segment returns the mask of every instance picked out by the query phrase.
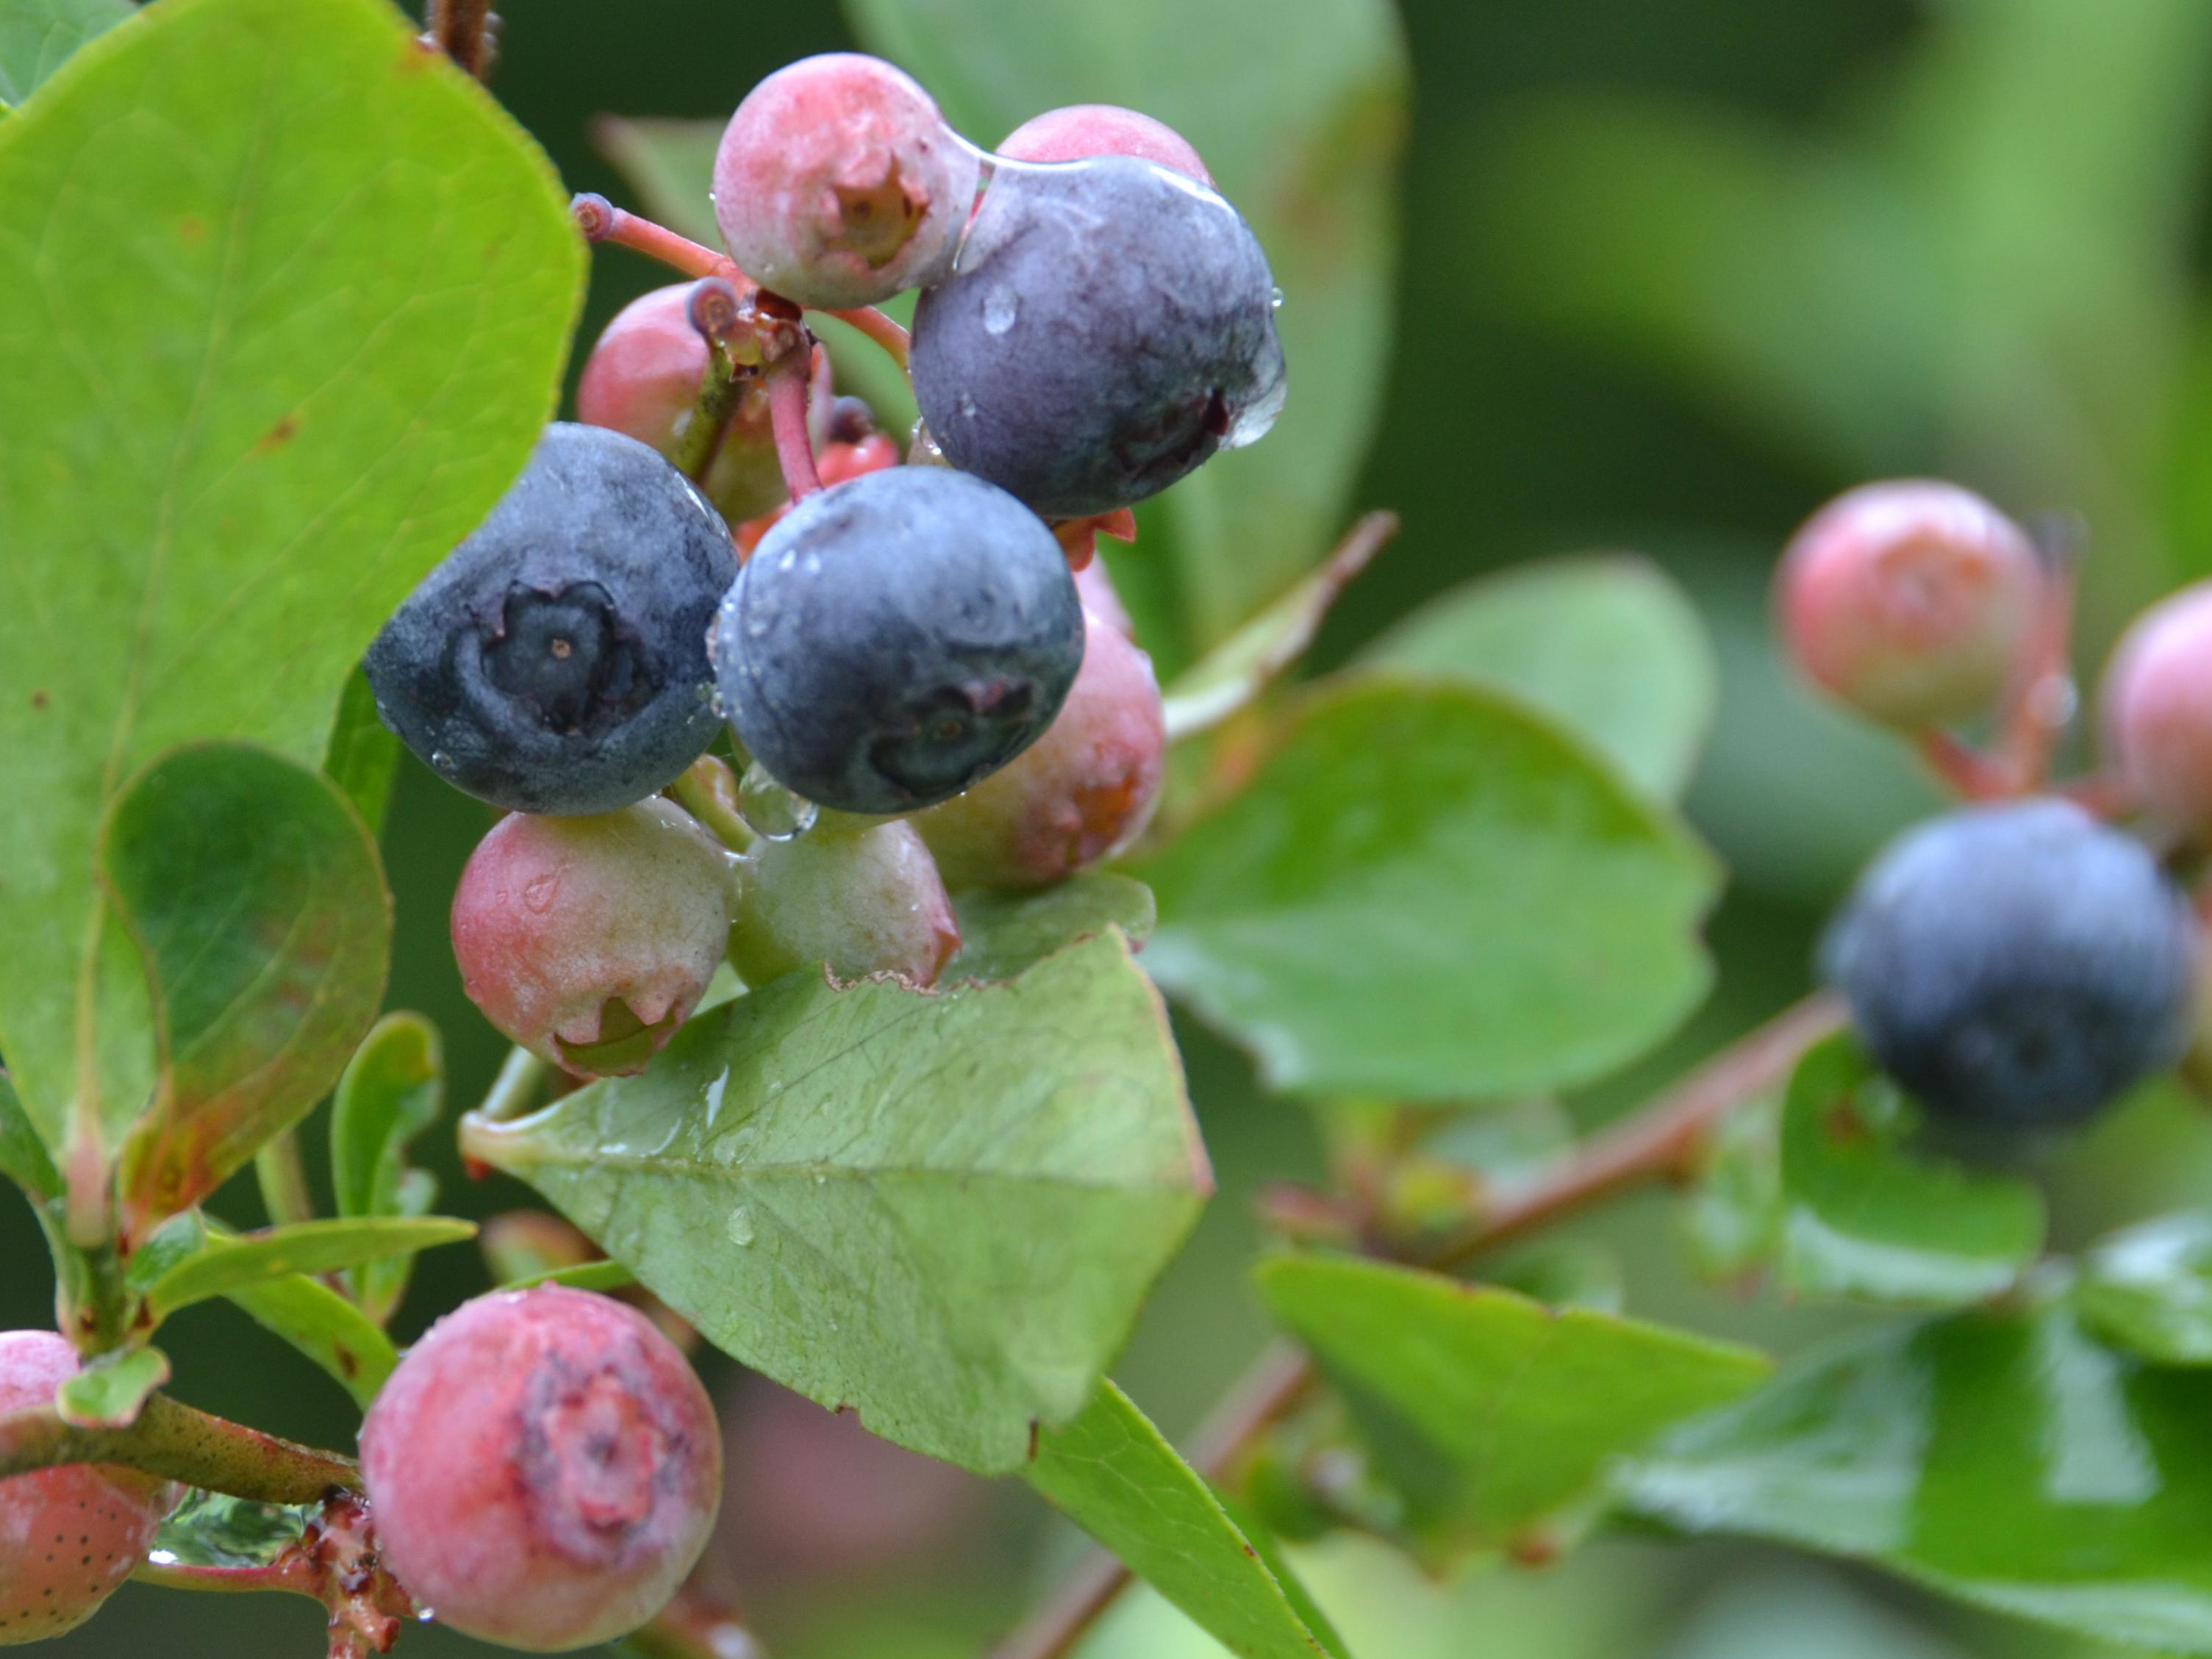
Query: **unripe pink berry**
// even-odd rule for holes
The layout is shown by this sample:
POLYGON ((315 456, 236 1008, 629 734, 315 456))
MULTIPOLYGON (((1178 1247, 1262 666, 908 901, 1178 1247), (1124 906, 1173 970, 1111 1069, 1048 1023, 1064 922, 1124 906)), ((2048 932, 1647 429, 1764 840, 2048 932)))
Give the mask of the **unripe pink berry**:
POLYGON ((911 821, 935 854, 947 886, 955 892, 974 886, 1027 887, 1056 881, 1124 850, 1149 823, 1162 782, 1165 737, 1163 703, 1149 658, 1115 627, 1087 611, 1085 651, 1079 675, 1062 708, 1043 736, 1011 763, 960 796, 915 815, 911 821))
POLYGON ((803 305, 841 308, 872 304, 936 279, 949 267, 978 188, 981 157, 949 127, 927 92, 892 64, 864 55, 839 52, 805 58, 768 76, 741 103, 722 136, 714 166, 714 188, 718 222, 731 256, 757 283, 803 305))
POLYGON ((714 1407, 678 1349, 637 1311, 608 1298, 556 1285, 478 1297, 440 1321, 405 1354, 367 1415, 360 1435, 362 1473, 386 1565, 420 1606, 442 1623, 488 1641, 532 1651, 563 1651, 611 1641, 647 1621, 669 1601, 704 1548, 720 1503, 722 1455, 714 1407))
POLYGON ((1055 108, 1032 118, 1007 136, 995 153, 1009 160, 1038 162, 1071 161, 1101 155, 1124 155, 1150 161, 1212 186, 1214 181, 1194 148, 1172 128, 1150 116, 1116 105, 1091 104, 1055 108))
POLYGON ((467 993, 490 1023, 511 1040, 580 1077, 623 1074, 641 1070, 696 1006, 726 951, 732 904, 733 860, 718 841, 672 803, 656 798, 610 814, 562 817, 512 814, 496 824, 471 855, 455 891, 451 916, 453 946, 467 993))
POLYGON ((1791 539, 1777 576, 1777 619, 1792 659, 1810 679, 1865 715, 1901 727, 1918 727, 1970 717, 1991 708, 2019 667, 2048 587, 2038 551, 2019 527, 1980 496, 1948 482, 1905 480, 1873 483, 1849 491, 1821 508, 1791 539))
POLYGON ((1135 639, 1135 629, 1124 602, 1121 599, 1104 560, 1095 557, 1074 575, 1079 598, 1088 617, 1101 622, 1130 640, 1135 639))
POLYGON ((930 986, 961 943, 947 892, 928 849, 907 821, 824 821, 805 836, 783 842, 763 842, 745 855, 738 920, 731 935, 731 961, 748 984, 758 985, 794 969, 823 964, 842 981, 878 974, 895 975, 918 987, 930 986))
MULTIPOLYGON (((708 346, 689 318, 690 284, 678 284, 650 291, 624 307, 605 328, 587 360, 576 391, 577 420, 622 432, 672 455, 693 416, 708 362, 708 346)), ((732 524, 767 512, 786 500, 785 484, 776 456, 764 381, 757 379, 739 393, 738 405, 708 469, 703 488, 718 511, 732 524)), ((817 451, 825 441, 834 394, 827 353, 817 352, 809 404, 811 432, 817 451)))
POLYGON ((2212 582, 2199 582, 2177 592, 2143 613, 2124 636, 2106 671, 2101 700, 2107 742, 2126 781, 2145 808, 2173 827, 2199 839, 2212 834, 2212 582))
MULTIPOLYGON (((159 1526, 179 1495, 173 1485, 137 1470, 113 1464, 76 1464, 42 1469, 0 1480, 0 1646, 27 1643, 69 1632, 91 1616, 143 1560, 159 1526)), ((0 1413, 50 1404, 59 1384, 79 1368, 77 1353, 65 1339, 50 1331, 0 1332, 0 1413)))

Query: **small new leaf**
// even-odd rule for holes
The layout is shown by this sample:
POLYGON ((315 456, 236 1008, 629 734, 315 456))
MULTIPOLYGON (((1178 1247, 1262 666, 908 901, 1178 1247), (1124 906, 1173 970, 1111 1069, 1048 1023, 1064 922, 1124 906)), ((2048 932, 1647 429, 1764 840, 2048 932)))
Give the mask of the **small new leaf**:
POLYGON ((103 1354, 64 1381, 56 1394, 56 1409, 64 1421, 76 1427, 88 1429, 122 1429, 136 1421, 147 1400, 171 1379, 171 1365, 165 1354, 152 1346, 141 1346, 103 1354))
POLYGON ((242 1235, 213 1234, 200 1249, 164 1270, 147 1285, 144 1291, 151 1315, 157 1322, 195 1303, 294 1274, 319 1274, 474 1237, 477 1230, 473 1222, 441 1217, 314 1220, 242 1235))
MULTIPOLYGON (((381 1018, 353 1054, 337 1087, 331 1121, 331 1156, 337 1208, 342 1218, 420 1216, 435 1199, 434 1178, 406 1164, 406 1143, 438 1120, 443 1100, 442 1053, 436 1030, 421 1015, 397 1012, 381 1018)), ((386 1323, 404 1294, 412 1260, 402 1253, 351 1268, 348 1279, 356 1299, 373 1319, 386 1323)))
POLYGON ((1024 1473, 1030 1485, 1240 1659, 1344 1659, 1334 1633, 1303 1618, 1296 1597, 1204 1478, 1187 1463, 1111 1380, 1102 1380, 1089 1405, 1068 1424, 1040 1434, 1036 1457, 1024 1473))

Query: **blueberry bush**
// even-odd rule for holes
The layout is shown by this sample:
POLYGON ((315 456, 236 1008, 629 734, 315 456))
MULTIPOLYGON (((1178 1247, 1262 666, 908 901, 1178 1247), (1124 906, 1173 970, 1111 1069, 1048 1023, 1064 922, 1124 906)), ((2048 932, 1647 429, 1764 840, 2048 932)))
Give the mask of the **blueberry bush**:
MULTIPOLYGON (((1323 1540, 1358 1534, 1431 1571, 1553 1563, 1602 1538, 1746 1536, 1835 1557, 2075 1637, 2212 1655, 2212 1209, 2134 1215, 2100 1237, 2053 1229, 2046 1176, 2124 1097, 2212 1079, 2201 918, 2212 808, 2212 600, 2186 586, 2143 612, 2080 712, 2074 614, 2095 517, 2031 516, 1860 445, 1866 482, 1809 514, 1776 563, 1772 635, 1802 684, 1919 763, 1954 798, 1876 854, 1827 927, 1815 992, 1746 1031, 1698 1025, 1723 869, 1684 816, 1717 697, 1701 611, 1659 567, 1623 554, 1541 562, 1438 594, 1328 673, 1301 668, 1334 603, 1392 541, 1392 516, 1352 511, 1390 339, 1404 46, 1381 0, 1313 0, 1285 32, 1262 1, 1066 10, 1000 0, 851 0, 863 52, 803 58, 744 93, 726 122, 611 124, 633 198, 571 192, 494 96, 499 29, 479 0, 437 0, 419 23, 379 0, 0 0, 0 1162, 50 1248, 55 1329, 0 1333, 0 1646, 68 1632, 132 1577, 168 1593, 287 1591, 323 1605, 330 1659, 389 1651, 423 1620, 509 1649, 729 1659, 766 1651, 702 1561, 726 1492, 723 1431, 702 1377, 736 1363, 914 1454, 1027 1486, 1097 1541, 991 1650, 996 1659, 1074 1655, 1137 1579, 1239 1659, 1352 1659, 1301 1564, 1323 1540), (1267 1241, 1240 1273, 1276 1336, 1180 1449, 1113 1376, 1138 1317, 1214 1194, 1182 1049, 1233 1046, 1320 1150, 1248 1193, 1267 1241), (480 1018, 513 1046, 483 1101, 447 1118, 441 1031, 392 1008, 394 778, 412 768, 488 809, 447 914, 452 958, 480 1018), (1641 1188, 1670 1188, 1685 1260, 1741 1297, 1850 1310, 1835 1339, 1775 1361, 1734 1330, 1629 1313, 1618 1267, 1560 1224, 1641 1188), (163 1328, 219 1303, 324 1373, 356 1413, 356 1443, 317 1448, 211 1410, 163 1328), (1085 100, 1162 58, 1220 61, 1266 44, 1238 98, 1173 77, 1147 112, 1085 100), (523 1205, 484 1223, 440 1213, 431 1136, 523 1205), (578 340, 586 283, 623 259, 675 276, 578 340), (495 1288, 429 1308, 416 1261, 476 1241, 495 1288), (1586 1130, 1558 1102, 1613 1085, 1642 1097, 1586 1130)), ((1552 298, 1752 356, 1774 342, 1618 288, 1577 233, 1638 250, 1602 179, 1669 158, 1586 112, 1586 159, 1513 255, 1552 298)), ((1797 369, 1772 374, 1833 431, 1868 434, 1797 369)), ((1673 250, 1691 266, 1731 248, 1719 216, 1673 250)))

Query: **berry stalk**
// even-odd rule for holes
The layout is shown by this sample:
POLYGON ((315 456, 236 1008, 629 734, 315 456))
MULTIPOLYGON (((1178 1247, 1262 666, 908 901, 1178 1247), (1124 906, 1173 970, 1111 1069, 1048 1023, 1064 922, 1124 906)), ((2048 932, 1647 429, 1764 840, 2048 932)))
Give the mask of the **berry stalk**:
POLYGON ((771 422, 778 459, 792 500, 796 502, 823 488, 816 467, 807 423, 807 375, 805 358, 793 353, 794 362, 787 362, 769 369, 768 383, 771 422))
POLYGON ((67 1425, 51 1404, 0 1414, 0 1480, 38 1469, 73 1463, 113 1463, 256 1502, 289 1505, 319 1501, 335 1490, 358 1488, 361 1474, 352 1461, 255 1431, 157 1395, 149 1400, 135 1423, 123 1429, 84 1429, 67 1425))

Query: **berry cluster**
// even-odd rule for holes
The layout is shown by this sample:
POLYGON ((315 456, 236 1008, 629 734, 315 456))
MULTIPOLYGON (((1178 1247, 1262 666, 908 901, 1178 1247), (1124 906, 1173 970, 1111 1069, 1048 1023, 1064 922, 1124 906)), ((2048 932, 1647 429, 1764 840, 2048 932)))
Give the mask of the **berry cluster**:
POLYGON ((1794 663, 1808 678, 1857 713, 1915 737, 1935 767, 1971 804, 1908 831, 1879 854, 1828 933, 1822 963, 1879 1064, 1933 1110, 1958 1123, 2014 1131, 2077 1124, 2184 1054, 2197 1007, 2201 928, 2188 896, 2148 843, 2104 820, 2139 813, 2152 842, 2180 855, 2200 850, 2212 833, 2212 585, 2187 589, 2142 617, 2113 656, 2102 695, 2111 773, 2054 789, 2045 776, 2075 702, 2068 665, 2071 555, 2057 531, 2033 537, 1984 499, 1950 483, 1904 480, 1863 486, 1821 508, 1791 541, 1778 574, 1777 623, 1794 663))
POLYGON ((1100 105, 1046 112, 988 155, 955 133, 920 86, 878 59, 842 53, 804 60, 769 76, 737 109, 716 156, 714 203, 727 258, 592 198, 578 198, 586 234, 662 257, 696 278, 635 301, 605 329, 583 371, 574 424, 552 424, 507 497, 393 614, 364 664, 385 721, 445 780, 510 813, 477 848, 453 902, 453 940, 470 995, 500 1031, 580 1078, 636 1072, 670 1039, 726 960, 749 983, 807 967, 933 984, 960 943, 951 892, 1048 884, 1123 850, 1146 824, 1161 785, 1165 734, 1159 688, 1093 553, 1097 535, 1133 536, 1128 508, 1271 422, 1285 384, 1267 261, 1189 144, 1153 119, 1100 105), (922 419, 904 453, 859 400, 834 397, 834 366, 804 323, 808 307, 835 311, 908 363, 922 419), (912 337, 868 307, 918 287, 912 337))

